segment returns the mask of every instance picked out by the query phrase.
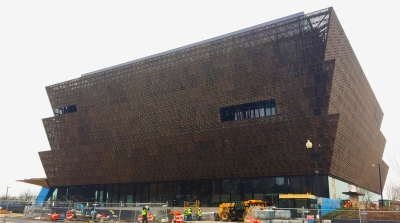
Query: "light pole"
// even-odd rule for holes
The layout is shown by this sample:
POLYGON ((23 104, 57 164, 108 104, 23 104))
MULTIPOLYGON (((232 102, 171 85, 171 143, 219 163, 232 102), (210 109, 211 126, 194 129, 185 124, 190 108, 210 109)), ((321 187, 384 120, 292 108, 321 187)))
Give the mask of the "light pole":
POLYGON ((381 174, 380 163, 376 163, 378 164, 373 164, 371 165, 374 167, 377 165, 379 170, 379 175, 380 187, 381 203, 381 207, 383 210, 383 198, 382 187, 381 174))
POLYGON ((120 208, 119 215, 118 220, 119 218, 118 222, 120 222, 121 210, 123 205, 121 200, 120 202, 120 208))
MULTIPOLYGON (((312 142, 309 140, 307 140, 306 147, 308 150, 309 148, 309 154, 310 158, 315 160, 315 165, 316 181, 316 185, 315 194, 319 199, 320 197, 320 192, 318 175, 319 171, 318 166, 318 160, 320 159, 322 151, 321 149, 322 147, 320 144, 316 147, 314 147, 314 150, 311 150, 313 146, 312 142)), ((319 222, 322 222, 321 213, 321 206, 318 201, 318 214, 319 222)))
POLYGON ((8 202, 9 204, 8 195, 8 189, 12 187, 7 186, 6 195, 6 214, 5 212, 6 216, 8 212, 8 202))
POLYGON ((97 217, 96 210, 96 206, 98 205, 96 200, 95 204, 91 205, 93 206, 93 210, 91 214, 92 216, 92 220, 97 217))

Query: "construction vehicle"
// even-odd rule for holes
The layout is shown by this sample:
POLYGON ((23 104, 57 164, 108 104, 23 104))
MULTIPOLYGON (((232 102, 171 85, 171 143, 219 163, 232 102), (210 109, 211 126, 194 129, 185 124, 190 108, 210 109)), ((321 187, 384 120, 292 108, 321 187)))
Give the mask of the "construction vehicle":
POLYGON ((227 221, 232 220, 230 221, 235 221, 239 219, 244 219, 246 215, 249 208, 250 207, 256 207, 261 210, 266 209, 270 205, 268 202, 260 200, 248 200, 246 201, 238 201, 234 202, 222 203, 219 206, 219 212, 215 214, 215 220, 227 221))
POLYGON ((85 206, 81 204, 74 204, 72 212, 72 219, 75 220, 89 221, 90 220, 96 220, 96 211, 94 210, 90 210, 85 211, 85 206), (89 214, 88 212, 89 211, 89 214))

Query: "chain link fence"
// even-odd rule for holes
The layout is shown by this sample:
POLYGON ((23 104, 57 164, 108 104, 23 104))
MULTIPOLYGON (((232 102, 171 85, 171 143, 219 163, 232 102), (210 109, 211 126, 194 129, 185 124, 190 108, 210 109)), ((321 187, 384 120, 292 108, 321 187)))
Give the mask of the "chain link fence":
POLYGON ((314 223, 368 223, 400 223, 400 212, 397 208, 375 209, 367 209, 345 208, 341 208, 337 210, 310 209, 300 208, 280 208, 278 209, 273 209, 273 213, 268 213, 268 215, 260 214, 249 222, 247 222, 245 218, 245 223, 301 223, 314 223), (321 216, 319 213, 327 213, 321 216))
POLYGON ((153 222, 170 222, 171 217, 170 214, 172 211, 170 207, 168 207, 168 203, 98 203, 82 202, 78 203, 74 202, 67 203, 63 202, 49 202, 51 203, 46 203, 41 206, 34 205, 25 207, 23 214, 23 218, 42 219, 48 219, 52 213, 58 213, 64 218, 68 210, 74 210, 75 205, 82 205, 83 209, 82 212, 82 216, 91 216, 92 220, 106 221, 108 220, 130 222, 139 222, 138 217, 141 213, 143 207, 148 206, 153 217, 153 222))
MULTIPOLYGON (((13 197, 6 199, 0 198, 0 205, 4 213, 6 208, 14 213, 21 213, 24 218, 37 219, 49 219, 51 214, 56 212, 64 215, 69 210, 73 209, 75 204, 80 204, 84 206, 83 213, 89 214, 95 211, 96 217, 100 216, 98 220, 109 220, 110 218, 102 218, 102 216, 110 216, 110 209, 114 212, 113 218, 115 221, 128 222, 139 222, 138 217, 141 213, 142 208, 147 205, 153 215, 153 222, 158 223, 172 223, 174 215, 173 213, 179 212, 183 213, 183 207, 172 207, 167 203, 125 203, 121 202, 117 203, 108 203, 90 202, 64 199, 64 200, 47 201, 42 203, 37 203, 37 197, 32 198, 22 197, 19 198, 13 197)), ((337 210, 314 209, 300 208, 280 208, 274 209, 273 219, 259 219, 260 223, 286 223, 292 222, 343 223, 363 223, 367 222, 372 223, 380 222, 391 223, 400 223, 400 215, 399 206, 395 205, 389 205, 381 209, 377 205, 365 209, 352 207, 348 208, 343 207, 337 210), (320 218, 318 213, 323 213, 320 218)), ((218 211, 218 207, 202 207, 203 213, 203 220, 210 221, 214 221, 214 214, 218 211)), ((243 219, 238 219, 237 222, 243 222, 243 219)))

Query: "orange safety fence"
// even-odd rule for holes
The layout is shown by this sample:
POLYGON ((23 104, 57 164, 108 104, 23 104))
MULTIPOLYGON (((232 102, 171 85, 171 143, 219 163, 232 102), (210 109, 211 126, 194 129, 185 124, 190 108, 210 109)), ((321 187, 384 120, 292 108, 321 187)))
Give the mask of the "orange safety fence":
POLYGON ((143 219, 142 215, 138 215, 138 221, 141 223, 142 223, 142 219, 143 219))
POLYGON ((180 212, 176 212, 175 215, 175 221, 178 223, 182 222, 182 214, 180 212))

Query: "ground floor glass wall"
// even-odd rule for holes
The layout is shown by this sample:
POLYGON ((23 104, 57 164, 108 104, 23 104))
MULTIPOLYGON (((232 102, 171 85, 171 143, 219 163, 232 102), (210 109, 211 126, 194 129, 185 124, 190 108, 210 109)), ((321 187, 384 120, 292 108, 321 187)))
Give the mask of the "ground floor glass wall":
POLYGON ((315 194, 316 189, 316 185, 320 186, 321 197, 329 197, 329 193, 328 176, 319 174, 318 179, 319 183, 317 184, 315 176, 272 177, 258 178, 247 178, 229 179, 207 180, 184 181, 164 182, 137 183, 94 185, 59 187, 51 188, 53 192, 53 200, 95 201, 101 204, 104 203, 145 203, 150 202, 159 203, 163 203, 167 202, 173 206, 183 206, 184 201, 200 201, 201 206, 206 207, 216 207, 222 202, 226 202, 238 200, 261 199, 276 204, 277 200, 278 194, 293 193, 308 193, 315 194))

